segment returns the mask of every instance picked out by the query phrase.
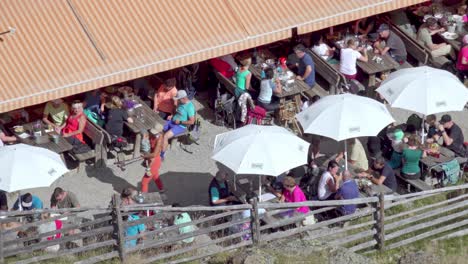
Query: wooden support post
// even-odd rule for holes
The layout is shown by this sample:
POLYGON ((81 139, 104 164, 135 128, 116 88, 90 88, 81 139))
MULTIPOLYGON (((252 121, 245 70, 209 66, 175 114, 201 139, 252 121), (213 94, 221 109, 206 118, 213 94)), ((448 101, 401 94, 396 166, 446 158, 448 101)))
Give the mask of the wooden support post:
POLYGON ((117 242, 119 255, 121 262, 125 263, 126 259, 125 250, 125 245, 124 228, 122 214, 120 208, 121 201, 119 196, 118 194, 114 194, 113 199, 113 216, 115 232, 117 235, 117 242))
POLYGON ((260 223, 258 209, 258 202, 257 198, 253 198, 251 201, 252 208, 251 211, 251 224, 252 238, 254 245, 258 245, 260 242, 260 223))
POLYGON ((385 230, 384 226, 385 216, 385 196, 383 192, 380 192, 379 195, 378 209, 374 214, 374 215, 379 217, 375 218, 376 222, 376 226, 377 234, 376 233, 377 239, 376 237, 377 242, 377 246, 380 251, 384 251, 385 249, 385 230))
POLYGON ((0 223, 0 263, 4 264, 4 233, 3 233, 4 231, 2 226, 0 223))

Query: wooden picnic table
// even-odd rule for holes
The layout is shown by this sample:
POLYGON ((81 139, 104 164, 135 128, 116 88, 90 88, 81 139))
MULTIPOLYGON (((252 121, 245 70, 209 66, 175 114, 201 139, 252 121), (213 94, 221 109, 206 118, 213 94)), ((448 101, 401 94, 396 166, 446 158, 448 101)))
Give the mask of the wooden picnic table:
POLYGON ((65 152, 72 150, 73 146, 62 136, 52 130, 53 131, 46 130, 47 126, 41 121, 41 135, 37 140, 33 135, 33 126, 36 122, 27 123, 22 125, 24 132, 20 133, 15 132, 14 126, 9 130, 17 137, 19 142, 29 145, 45 148, 59 154, 63 154, 65 152), (59 140, 56 144, 52 139, 52 135, 58 135, 59 140))
POLYGON ((125 122, 125 124, 129 129, 133 133, 136 135, 133 157, 140 157, 140 148, 142 137, 141 130, 149 130, 156 127, 158 124, 162 126, 165 124, 165 121, 145 103, 139 98, 135 96, 136 97, 131 98, 136 101, 137 105, 133 110, 129 111, 129 115, 133 118, 133 123, 125 122))
MULTIPOLYGON (((368 57, 368 61, 364 62, 357 59, 357 65, 363 72, 369 76, 369 80, 368 87, 376 87, 376 74, 381 73, 386 73, 396 69, 400 66, 388 53, 384 55, 375 54, 372 50, 366 50, 368 57), (379 64, 377 61, 373 60, 374 56, 382 58, 382 60, 379 64)), ((337 48, 341 50, 344 46, 344 40, 334 42, 334 44, 337 48)))
POLYGON ((460 157, 456 157, 455 153, 446 147, 440 146, 439 149, 439 156, 437 157, 431 156, 433 155, 428 155, 420 160, 420 161, 424 168, 426 168, 428 171, 433 170, 438 171, 436 172, 441 172, 442 168, 438 165, 448 162, 454 159, 456 159, 460 165, 466 163, 468 160, 467 158, 460 157))

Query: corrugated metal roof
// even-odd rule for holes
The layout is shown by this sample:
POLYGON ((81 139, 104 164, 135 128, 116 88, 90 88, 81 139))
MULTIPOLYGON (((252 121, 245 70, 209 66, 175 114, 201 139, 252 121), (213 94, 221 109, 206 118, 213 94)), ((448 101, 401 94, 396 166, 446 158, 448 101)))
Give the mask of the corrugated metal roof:
POLYGON ((381 0, 346 0, 333 2, 318 0, 311 1, 257 0, 156 0, 123 1, 105 0, 96 1, 74 0, 22 0, 2 0, 0 4, 0 33, 12 26, 16 29, 16 33, 3 35, 4 42, 0 42, 0 54, 3 64, 0 71, 0 113, 11 110, 133 79, 241 50, 262 45, 291 37, 291 28, 300 25, 299 34, 327 26, 331 23, 341 23, 373 13, 362 10, 357 14, 345 14, 339 19, 334 18, 307 23, 331 14, 378 2, 389 2, 385 8, 373 9, 378 11, 421 2, 408 0, 385 1, 381 0))

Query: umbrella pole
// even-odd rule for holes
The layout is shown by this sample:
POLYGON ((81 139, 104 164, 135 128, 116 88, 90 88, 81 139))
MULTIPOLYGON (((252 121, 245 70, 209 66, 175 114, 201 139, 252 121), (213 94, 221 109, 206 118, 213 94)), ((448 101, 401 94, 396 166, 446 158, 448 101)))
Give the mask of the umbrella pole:
POLYGON ((19 211, 23 211, 22 202, 21 196, 21 192, 19 190, 18 195, 18 207, 19 211))
POLYGON ((424 144, 424 131, 425 119, 425 115, 422 116, 422 120, 421 135, 421 144, 424 144))
POLYGON ((344 155, 345 159, 345 169, 347 172, 348 168, 348 162, 347 147, 347 141, 346 139, 344 143, 345 145, 345 151, 344 155))
POLYGON ((261 175, 259 175, 259 202, 262 194, 261 193, 261 175))
POLYGON ((237 191, 237 187, 236 176, 236 172, 234 175, 234 190, 237 191))

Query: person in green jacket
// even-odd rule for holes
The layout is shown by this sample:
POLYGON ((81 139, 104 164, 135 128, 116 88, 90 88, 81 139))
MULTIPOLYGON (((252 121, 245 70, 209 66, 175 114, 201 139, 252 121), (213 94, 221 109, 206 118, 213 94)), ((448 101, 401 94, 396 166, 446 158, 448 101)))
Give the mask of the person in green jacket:
POLYGON ((421 172, 419 164, 421 158, 426 156, 426 153, 418 146, 420 145, 417 137, 413 135, 408 138, 407 147, 403 149, 402 156, 402 164, 403 162, 402 171, 402 176, 408 179, 421 179, 421 172))

